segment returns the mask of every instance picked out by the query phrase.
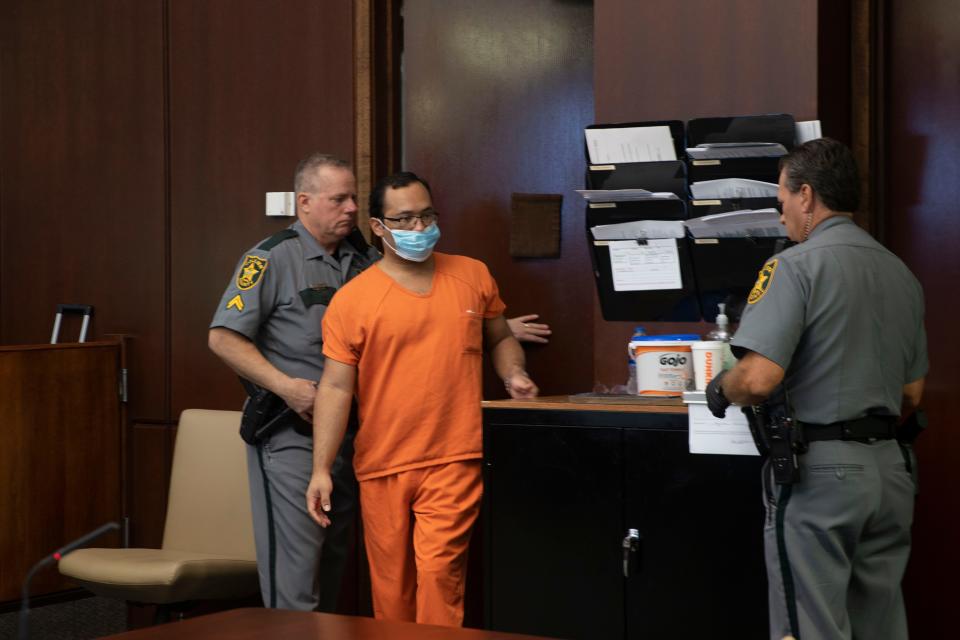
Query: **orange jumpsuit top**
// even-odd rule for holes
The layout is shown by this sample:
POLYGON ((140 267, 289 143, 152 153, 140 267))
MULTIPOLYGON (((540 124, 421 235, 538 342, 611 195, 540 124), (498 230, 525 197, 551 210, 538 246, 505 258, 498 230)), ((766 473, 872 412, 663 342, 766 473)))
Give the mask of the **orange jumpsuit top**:
POLYGON ((417 468, 482 457, 481 403, 482 395, 482 341, 483 319, 500 316, 505 309, 495 282, 484 264, 467 257, 435 253, 435 270, 430 291, 420 295, 403 288, 377 266, 364 271, 336 293, 323 319, 324 356, 345 364, 356 366, 360 427, 355 442, 354 468, 359 481, 375 478, 417 468))

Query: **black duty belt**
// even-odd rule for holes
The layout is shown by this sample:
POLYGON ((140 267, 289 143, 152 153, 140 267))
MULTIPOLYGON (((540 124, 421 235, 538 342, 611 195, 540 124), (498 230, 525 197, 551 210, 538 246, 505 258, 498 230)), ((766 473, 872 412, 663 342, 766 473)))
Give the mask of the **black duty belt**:
POLYGON ((861 418, 828 424, 801 423, 806 442, 829 440, 849 440, 867 442, 878 440, 892 439, 896 437, 896 426, 897 418, 893 416, 866 416, 861 418))

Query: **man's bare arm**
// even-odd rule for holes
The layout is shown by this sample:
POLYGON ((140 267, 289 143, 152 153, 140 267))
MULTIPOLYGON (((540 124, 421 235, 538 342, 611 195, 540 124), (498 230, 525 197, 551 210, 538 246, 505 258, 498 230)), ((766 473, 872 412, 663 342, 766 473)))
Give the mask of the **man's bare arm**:
POLYGON ((907 416, 918 408, 922 398, 925 382, 925 378, 921 378, 917 380, 904 385, 902 393, 901 415, 907 416))
POLYGON ((324 372, 317 390, 313 412, 314 441, 313 446, 313 473, 306 495, 307 509, 313 519, 324 528, 330 524, 328 513, 331 508, 330 496, 333 488, 330 472, 346 430, 356 379, 356 367, 327 358, 325 363, 324 372))
POLYGON ((287 376, 268 361, 246 336, 224 327, 215 327, 208 332, 208 347, 233 370, 242 377, 277 394, 296 412, 303 418, 309 421, 312 412, 316 389, 314 381, 287 376))
POLYGON ((539 390, 525 370, 525 356, 522 348, 511 332, 503 315, 484 320, 484 342, 491 355, 495 371, 504 382, 506 389, 512 398, 536 397, 539 390))
POLYGON ((750 351, 723 377, 721 387, 724 395, 730 402, 743 406, 758 404, 769 396, 773 392, 783 379, 785 371, 777 364, 756 352, 750 351))

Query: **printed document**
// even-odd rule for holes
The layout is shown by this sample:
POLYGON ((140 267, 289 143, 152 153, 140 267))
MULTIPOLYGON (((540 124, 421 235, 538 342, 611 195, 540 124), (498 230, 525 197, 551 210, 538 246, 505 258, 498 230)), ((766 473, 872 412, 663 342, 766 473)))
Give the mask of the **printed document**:
POLYGON ((684 224, 694 238, 753 237, 787 237, 786 227, 780 223, 780 214, 776 209, 741 210, 704 216, 687 220, 684 224))
POLYGON ((814 139, 822 138, 821 123, 819 120, 813 120, 811 121, 803 121, 795 123, 796 140, 798 145, 814 139))
POLYGON ((719 419, 713 416, 705 403, 688 403, 689 425, 689 452, 697 454, 759 455, 755 445, 745 416, 739 406, 731 405, 727 409, 725 418, 719 419))
POLYGON ((585 129, 585 135, 591 165, 661 161, 676 161, 676 153, 669 126, 653 126, 651 127, 636 127, 585 129))
POLYGON ((763 142, 745 142, 741 143, 709 143, 701 144, 686 150, 689 157, 696 160, 740 158, 775 157, 780 157, 786 155, 787 151, 785 147, 779 143, 763 142))
POLYGON ((609 241, 608 245, 611 264, 614 291, 667 290, 682 288, 679 254, 676 239, 668 239, 649 239, 642 245, 635 240, 609 241))
POLYGON ((701 200, 718 199, 753 198, 777 197, 778 184, 742 178, 723 179, 695 182, 690 185, 691 194, 693 199, 701 200))

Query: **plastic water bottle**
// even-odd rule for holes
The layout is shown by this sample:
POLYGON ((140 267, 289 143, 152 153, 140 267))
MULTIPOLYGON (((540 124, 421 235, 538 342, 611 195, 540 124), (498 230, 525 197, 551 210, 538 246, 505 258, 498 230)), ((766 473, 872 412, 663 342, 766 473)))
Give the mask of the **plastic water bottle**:
MULTIPOLYGON (((636 364, 633 354, 630 348, 629 342, 627 347, 628 355, 628 377, 626 385, 628 394, 635 395, 638 393, 637 381, 636 364)), ((637 325, 631 338, 631 342, 646 335, 644 328, 637 325)))

